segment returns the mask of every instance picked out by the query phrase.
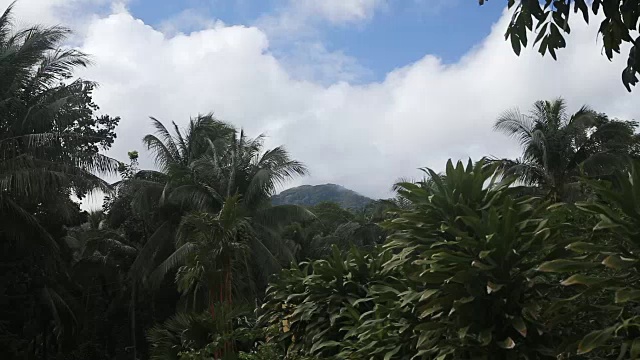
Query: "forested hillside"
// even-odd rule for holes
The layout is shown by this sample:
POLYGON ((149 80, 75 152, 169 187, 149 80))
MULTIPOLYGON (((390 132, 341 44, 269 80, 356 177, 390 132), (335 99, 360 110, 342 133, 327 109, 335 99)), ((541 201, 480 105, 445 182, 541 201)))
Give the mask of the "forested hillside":
POLYGON ((323 202, 332 202, 337 204, 346 209, 355 210, 360 210, 364 208, 373 201, 373 200, 341 186, 333 184, 326 184, 322 185, 305 185, 292 188, 285 190, 278 194, 272 197, 272 205, 281 205, 288 204, 292 205, 313 206, 317 205, 323 202))

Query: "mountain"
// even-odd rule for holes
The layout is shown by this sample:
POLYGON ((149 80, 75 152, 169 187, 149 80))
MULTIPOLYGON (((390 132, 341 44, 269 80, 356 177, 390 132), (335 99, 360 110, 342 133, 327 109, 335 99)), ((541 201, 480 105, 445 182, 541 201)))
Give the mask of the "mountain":
POLYGON ((323 202, 335 202, 345 209, 356 210, 362 209, 373 200, 336 184, 326 184, 322 185, 305 185, 288 189, 277 195, 273 196, 271 200, 273 205, 283 205, 287 204, 309 206, 313 206, 323 202))

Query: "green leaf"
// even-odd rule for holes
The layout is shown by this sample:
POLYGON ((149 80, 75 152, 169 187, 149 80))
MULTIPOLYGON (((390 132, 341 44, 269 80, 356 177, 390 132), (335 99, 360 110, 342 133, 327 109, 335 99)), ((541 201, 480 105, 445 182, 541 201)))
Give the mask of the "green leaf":
POLYGON ((482 346, 484 346, 488 345, 491 341, 492 337, 492 329, 488 328, 481 331, 479 334, 478 340, 479 340, 482 346))
POLYGON ((423 319, 442 309, 442 306, 438 304, 435 305, 427 308, 420 314, 419 318, 422 319, 423 319))
POLYGON ((439 292, 439 289, 430 289, 423 291, 419 301, 423 301, 427 299, 433 295, 439 292))
POLYGON ((396 295, 398 295, 400 292, 396 289, 392 287, 387 285, 375 284, 370 287, 370 288, 371 293, 379 294, 384 293, 392 293, 396 295))
POLYGON ((585 0, 575 0, 575 7, 574 12, 580 11, 583 15, 584 20, 588 25, 589 21, 589 14, 588 7, 585 0))
POLYGON ((332 347, 339 346, 340 344, 340 342, 336 341, 325 341, 323 342, 315 343, 310 350, 311 353, 314 353, 319 350, 326 347, 332 347))
POLYGON ((415 326, 414 330, 416 333, 419 332, 427 332, 440 329, 445 326, 441 323, 435 322, 423 322, 415 326))
POLYGON ((595 231, 600 230, 604 230, 616 228, 620 228, 622 226, 619 224, 614 223, 611 219, 610 219, 603 215, 601 215, 602 220, 595 225, 594 229, 595 231))
POLYGON ((515 342, 509 337, 508 336, 505 340, 497 342, 497 345, 502 348, 507 349, 513 349, 515 346, 515 342))
POLYGON ((495 266, 486 264, 476 260, 475 260, 470 264, 474 267, 478 268, 482 270, 490 270, 494 268, 495 268, 495 266))
POLYGON ((559 273, 576 271, 588 269, 595 267, 597 264, 586 262, 571 260, 559 259, 546 262, 540 265, 537 270, 543 272, 559 273))
POLYGON ((608 250, 608 248, 604 246, 597 245, 585 242, 575 242, 566 246, 565 248, 574 252, 581 253, 589 253, 600 252, 608 250))
POLYGON ((514 328, 517 331, 524 337, 528 336, 527 335, 527 329, 526 325, 524 321, 521 316, 516 316, 511 321, 514 328))
POLYGON ((458 336, 460 340, 463 340, 466 336, 470 328, 470 326, 466 326, 461 328, 458 330, 458 336))
POLYGON ((493 250, 489 250, 481 251, 479 254, 479 258, 482 259, 486 258, 487 257, 496 250, 494 248, 493 250))
POLYGON ((639 299, 640 299, 640 290, 625 288, 624 289, 620 289, 616 291, 615 296, 615 302, 618 303, 622 303, 630 301, 635 301, 639 299))
POLYGON ((578 355, 585 354, 592 351, 597 348, 605 344, 610 340, 613 335, 615 331, 615 326, 600 330, 594 331, 585 336, 580 342, 578 346, 578 355))
POLYGON ((491 294, 491 293, 499 291, 504 285, 502 284, 496 284, 488 280, 486 290, 487 288, 487 294, 491 294))
POLYGON ((452 254, 448 252, 437 252, 439 253, 434 253, 431 257, 431 259, 435 260, 440 261, 444 260, 456 263, 467 263, 471 259, 468 257, 460 256, 452 254))
POLYGON ((629 268, 633 266, 637 263, 637 260, 633 259, 624 258, 616 255, 611 255, 602 260, 602 264, 610 268, 619 270, 629 268))
POLYGON ((399 352, 402 346, 403 345, 398 345, 397 347, 390 351, 385 354, 384 359, 385 360, 390 360, 393 356, 394 355, 399 352))
POLYGON ((630 351, 630 354, 632 359, 636 359, 640 357, 640 339, 637 339, 633 340, 630 351))
POLYGON ((534 44, 536 44, 545 36, 548 25, 548 23, 545 23, 542 27, 538 33, 534 42, 534 44))
POLYGON ((513 50, 515 54, 519 56, 521 52, 521 45, 519 37, 517 36, 515 32, 510 32, 510 38, 513 50))
POLYGON ((565 286, 580 285, 592 286, 598 284, 604 283, 609 280, 605 279, 596 277, 592 277, 584 275, 579 274, 575 274, 561 282, 561 285, 565 286))

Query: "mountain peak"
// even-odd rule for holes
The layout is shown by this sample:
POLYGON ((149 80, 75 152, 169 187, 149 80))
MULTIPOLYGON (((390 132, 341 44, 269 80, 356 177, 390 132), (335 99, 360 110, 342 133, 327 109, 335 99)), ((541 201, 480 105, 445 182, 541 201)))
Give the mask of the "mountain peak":
POLYGON ((354 191, 337 184, 328 183, 320 185, 304 185, 288 189, 272 197, 272 205, 292 205, 313 206, 323 202, 334 202, 346 209, 354 210, 358 210, 363 208, 373 200, 354 191))

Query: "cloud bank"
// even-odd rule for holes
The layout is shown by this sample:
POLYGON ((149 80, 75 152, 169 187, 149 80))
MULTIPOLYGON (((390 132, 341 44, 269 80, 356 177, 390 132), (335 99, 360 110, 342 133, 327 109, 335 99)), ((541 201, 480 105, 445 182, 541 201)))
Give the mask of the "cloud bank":
MULTIPOLYGON (((127 151, 137 149, 146 154, 140 141, 144 134, 152 131, 148 116, 185 125, 191 115, 212 112, 219 118, 245 128, 249 134, 267 133, 269 146, 284 144, 294 157, 306 163, 312 175, 293 184, 337 183, 372 197, 388 197, 391 184, 400 177, 420 176, 417 168, 428 166, 441 171, 447 159, 477 159, 483 155, 514 156, 518 153, 517 144, 504 136, 492 131, 493 122, 502 111, 517 106, 526 111, 535 100, 564 96, 573 110, 584 104, 615 117, 640 120, 640 89, 628 94, 619 80, 625 57, 620 56, 611 63, 601 54, 595 40, 596 28, 576 21, 566 49, 561 52, 559 61, 541 57, 533 50, 524 51, 518 59, 503 36, 509 17, 506 13, 497 21, 490 35, 456 63, 444 65, 437 56, 426 54, 422 59, 389 72, 383 81, 359 84, 342 81, 320 81, 293 75, 286 62, 273 55, 266 30, 257 27, 227 26, 219 22, 207 29, 186 34, 167 35, 135 18, 122 8, 107 15, 89 17, 79 37, 79 48, 93 56, 95 64, 78 75, 101 83, 94 97, 104 112, 123 117, 111 155, 125 160, 127 151)), ((327 1, 339 8, 310 8, 312 12, 335 22, 357 21, 369 17, 382 1, 351 1, 327 1)), ((147 155, 141 158, 142 166, 154 166, 147 155)), ((327 65, 327 75, 336 70, 327 65)))

